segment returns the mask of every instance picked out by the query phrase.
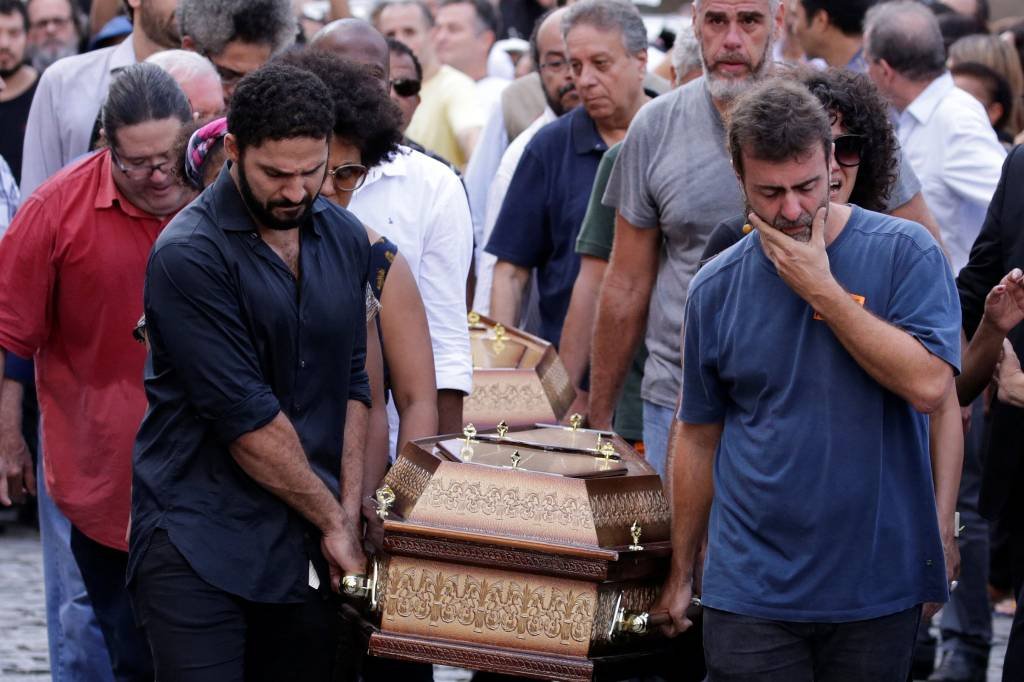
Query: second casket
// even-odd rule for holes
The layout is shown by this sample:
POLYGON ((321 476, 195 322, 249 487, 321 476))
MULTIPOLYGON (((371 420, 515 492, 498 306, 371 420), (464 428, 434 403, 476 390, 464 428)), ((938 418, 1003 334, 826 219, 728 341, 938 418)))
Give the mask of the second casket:
POLYGON ((508 431, 503 424, 496 432, 478 434, 470 426, 462 438, 444 437, 410 442, 386 477, 377 495, 384 521, 383 552, 375 559, 374 609, 379 629, 369 640, 374 655, 546 679, 589 681, 606 669, 608 679, 630 677, 670 650, 677 679, 701 679, 703 672, 696 632, 672 642, 642 634, 644 614, 652 608, 667 573, 670 555, 669 510, 659 476, 618 436, 579 428, 547 427, 508 431))
POLYGON ((564 416, 575 397, 575 392, 564 367, 553 346, 544 340, 513 328, 507 328, 484 316, 472 312, 469 317, 469 328, 474 371, 472 393, 464 400, 464 419, 482 428, 494 428, 501 420, 513 427, 533 424, 539 422, 556 422, 564 416))

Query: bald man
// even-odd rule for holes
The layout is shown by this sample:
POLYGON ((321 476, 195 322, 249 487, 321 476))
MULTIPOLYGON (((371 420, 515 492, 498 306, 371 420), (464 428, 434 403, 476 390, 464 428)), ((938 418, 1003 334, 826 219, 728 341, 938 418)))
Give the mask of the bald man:
POLYGON ((389 49, 384 36, 369 23, 361 19, 347 18, 330 22, 314 36, 310 44, 312 48, 331 52, 343 58, 366 65, 374 76, 380 79, 385 86, 389 88, 389 49))

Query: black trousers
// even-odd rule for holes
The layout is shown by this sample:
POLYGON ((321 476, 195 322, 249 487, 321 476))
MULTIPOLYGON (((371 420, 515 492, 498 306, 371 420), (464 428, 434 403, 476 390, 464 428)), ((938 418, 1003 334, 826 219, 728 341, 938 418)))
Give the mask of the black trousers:
POLYGON ((151 657, 145 635, 135 622, 127 589, 125 584, 128 554, 93 541, 72 525, 70 539, 71 549, 82 576, 84 584, 98 621, 110 656, 114 677, 117 682, 148 682, 154 679, 151 657))
POLYGON ((319 590, 309 588, 306 602, 291 604, 266 604, 247 601, 214 587, 200 578, 161 529, 154 534, 138 568, 131 589, 136 615, 146 630, 153 656, 158 682, 288 682, 330 682, 334 669, 338 630, 335 603, 325 575, 319 590))

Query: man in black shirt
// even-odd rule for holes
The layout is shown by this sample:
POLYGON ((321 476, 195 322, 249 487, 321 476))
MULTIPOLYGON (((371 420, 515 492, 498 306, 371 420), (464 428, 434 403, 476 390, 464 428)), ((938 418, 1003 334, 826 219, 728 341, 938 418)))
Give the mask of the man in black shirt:
POLYGON ((290 66, 271 64, 242 79, 232 99, 224 148, 230 161, 213 185, 175 218, 160 236, 149 259, 144 300, 150 353, 145 376, 149 408, 137 436, 134 463, 129 579, 139 620, 146 625, 159 679, 189 680, 228 679, 330 680, 336 637, 330 591, 345 573, 365 573, 365 560, 359 541, 360 496, 369 387, 365 369, 364 291, 370 252, 362 225, 351 214, 317 196, 325 174, 335 109, 325 86, 316 76, 290 66))
POLYGON ((27 38, 29 27, 28 13, 21 0, 0 0, 0 132, 0 154, 8 163, 16 181, 20 180, 24 135, 30 107, 40 75, 26 60, 27 38))

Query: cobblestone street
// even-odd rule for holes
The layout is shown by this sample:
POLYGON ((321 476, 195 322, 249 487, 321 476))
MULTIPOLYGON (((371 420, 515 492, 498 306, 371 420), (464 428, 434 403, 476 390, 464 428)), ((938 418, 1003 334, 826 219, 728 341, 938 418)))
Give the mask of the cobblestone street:
MULTIPOLYGON (((0 682, 39 682, 50 679, 47 652, 41 554, 38 533, 19 525, 8 525, 0 536, 0 682)), ((1002 661, 1010 623, 1010 618, 996 616, 994 620, 995 639, 987 682, 1000 682, 1002 661)), ((436 682, 465 682, 469 677, 465 671, 438 667, 435 673, 436 682)))

